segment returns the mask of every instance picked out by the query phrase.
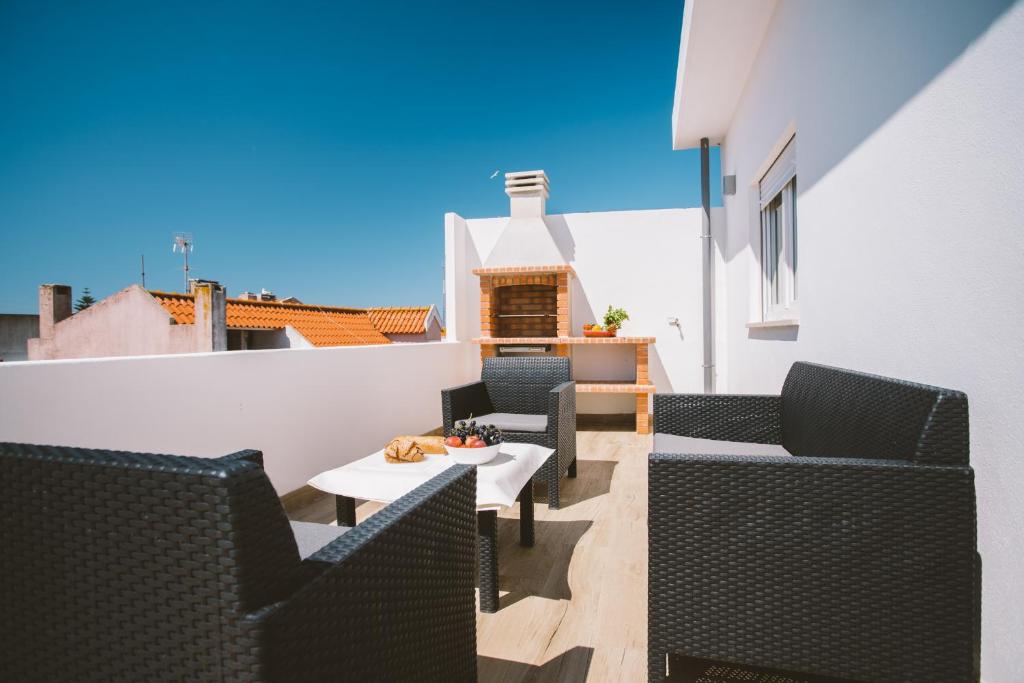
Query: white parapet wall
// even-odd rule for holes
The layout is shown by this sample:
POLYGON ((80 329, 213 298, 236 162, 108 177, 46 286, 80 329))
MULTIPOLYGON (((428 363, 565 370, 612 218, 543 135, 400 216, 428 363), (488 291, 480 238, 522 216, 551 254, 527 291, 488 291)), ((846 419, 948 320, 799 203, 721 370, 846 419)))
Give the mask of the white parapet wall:
POLYGON ((263 450, 267 473, 280 495, 295 490, 320 471, 336 467, 383 447, 392 436, 425 433, 441 425, 440 390, 479 378, 479 350, 466 343, 436 342, 416 344, 254 351, 12 363, 0 364, 0 440, 213 457, 248 448, 263 450))

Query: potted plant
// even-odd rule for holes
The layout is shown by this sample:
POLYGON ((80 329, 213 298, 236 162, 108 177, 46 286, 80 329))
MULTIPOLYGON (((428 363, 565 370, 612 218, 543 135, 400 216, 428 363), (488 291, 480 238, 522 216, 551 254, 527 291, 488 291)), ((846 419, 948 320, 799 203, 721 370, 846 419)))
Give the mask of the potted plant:
POLYGON ((624 321, 630 319, 628 314, 623 308, 613 308, 610 304, 604 316, 604 322, 605 328, 613 337, 624 321))

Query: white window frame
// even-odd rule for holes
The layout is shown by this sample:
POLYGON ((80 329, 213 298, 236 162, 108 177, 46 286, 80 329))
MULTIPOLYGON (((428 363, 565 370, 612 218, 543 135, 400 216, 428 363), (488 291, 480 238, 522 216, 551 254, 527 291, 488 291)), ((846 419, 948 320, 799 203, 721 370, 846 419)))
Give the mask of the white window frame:
POLYGON ((760 260, 762 319, 765 323, 788 320, 796 321, 799 317, 798 294, 797 199, 796 142, 792 135, 757 183, 758 201, 758 213, 760 224, 760 260))

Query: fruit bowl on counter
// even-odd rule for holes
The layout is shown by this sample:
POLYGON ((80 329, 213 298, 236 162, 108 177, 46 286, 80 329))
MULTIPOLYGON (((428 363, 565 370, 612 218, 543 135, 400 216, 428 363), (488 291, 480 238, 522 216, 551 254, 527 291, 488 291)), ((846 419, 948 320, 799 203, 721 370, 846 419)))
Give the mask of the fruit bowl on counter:
POLYGON ((501 431, 493 425, 479 425, 474 421, 459 421, 445 440, 445 448, 454 461, 459 464, 478 465, 489 462, 497 456, 503 439, 501 431))

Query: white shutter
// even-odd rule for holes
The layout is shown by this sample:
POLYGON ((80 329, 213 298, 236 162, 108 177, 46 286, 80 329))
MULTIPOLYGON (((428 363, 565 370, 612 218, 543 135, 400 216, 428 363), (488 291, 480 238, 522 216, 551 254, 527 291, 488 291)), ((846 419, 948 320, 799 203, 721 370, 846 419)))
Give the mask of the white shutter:
POLYGON ((795 137, 790 140, 760 181, 759 186, 760 207, 763 209, 782 189, 796 174, 795 137))

